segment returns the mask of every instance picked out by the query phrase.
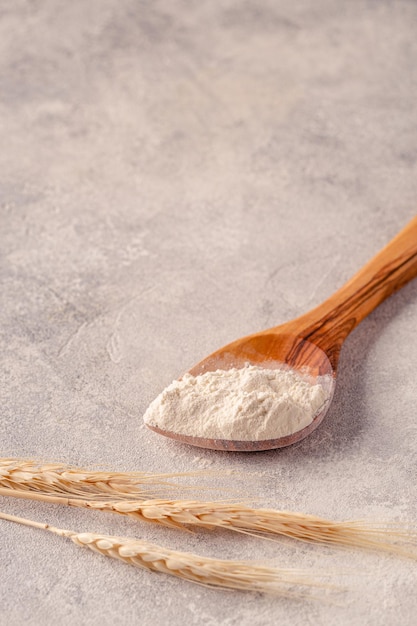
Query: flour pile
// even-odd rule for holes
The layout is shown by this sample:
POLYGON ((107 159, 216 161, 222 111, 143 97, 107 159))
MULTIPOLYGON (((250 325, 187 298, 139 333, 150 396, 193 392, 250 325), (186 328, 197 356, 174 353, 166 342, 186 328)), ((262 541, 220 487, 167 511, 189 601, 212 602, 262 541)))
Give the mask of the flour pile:
POLYGON ((189 374, 184 375, 182 379, 174 381, 150 404, 144 416, 145 423, 163 430, 189 436, 240 441, 258 441, 274 439, 292 434, 309 425, 329 398, 326 386, 319 383, 312 383, 310 379, 292 369, 267 369, 250 364, 240 369, 210 371, 196 377, 189 374))

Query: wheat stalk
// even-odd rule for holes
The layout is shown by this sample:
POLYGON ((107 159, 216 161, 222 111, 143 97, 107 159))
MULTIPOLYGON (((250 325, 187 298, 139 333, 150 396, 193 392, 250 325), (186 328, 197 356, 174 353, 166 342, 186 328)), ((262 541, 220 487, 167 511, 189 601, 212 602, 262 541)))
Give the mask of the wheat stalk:
POLYGON ((185 486, 170 481, 173 479, 196 476, 217 476, 220 472, 211 470, 170 473, 93 471, 60 463, 44 463, 22 458, 0 458, 0 486, 21 491, 37 492, 46 494, 67 495, 74 497, 87 497, 92 500, 98 498, 103 501, 108 498, 115 499, 147 499, 158 496, 160 489, 164 490, 165 496, 167 491, 194 489, 196 487, 185 486))
POLYGON ((417 533, 406 528, 355 521, 338 522, 296 512, 262 509, 254 509, 240 503, 208 502, 190 500, 108 501, 98 501, 28 492, 15 491, 11 489, 0 488, 0 495, 36 500, 76 507, 110 512, 129 516, 139 520, 177 528, 195 527, 218 528, 259 535, 280 535, 304 541, 358 548, 379 550, 410 558, 417 559, 417 533), (401 540, 406 545, 398 545, 401 540))
POLYGON ((192 553, 176 551, 141 540, 93 533, 79 533, 69 530, 57 528, 53 526, 0 512, 0 519, 10 521, 51 532, 62 537, 68 538, 77 545, 88 548, 102 555, 118 559, 126 563, 153 571, 167 574, 207 586, 275 594, 294 595, 289 588, 294 585, 313 587, 331 587, 321 582, 313 580, 310 574, 302 570, 275 568, 260 566, 247 561, 224 560, 200 556, 192 553))

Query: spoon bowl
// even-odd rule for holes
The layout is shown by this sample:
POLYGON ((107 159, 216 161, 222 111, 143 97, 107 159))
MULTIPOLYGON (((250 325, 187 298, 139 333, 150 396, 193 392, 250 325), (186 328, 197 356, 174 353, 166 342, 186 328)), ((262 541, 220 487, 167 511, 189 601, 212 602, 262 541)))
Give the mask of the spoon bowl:
POLYGON ((285 324, 272 333, 267 331, 245 337, 225 346, 207 357, 190 369, 188 373, 194 376, 201 375, 209 371, 226 370, 233 368, 243 368, 249 364, 268 369, 276 369, 289 368, 296 370, 301 374, 310 378, 313 384, 322 383, 326 393, 326 401, 309 425, 298 431, 289 435, 275 439, 248 441, 243 440, 213 439, 186 435, 163 430, 155 426, 147 424, 151 430, 182 442, 199 447, 218 450, 241 451, 261 451, 288 446, 301 440, 312 432, 320 424, 328 410, 334 392, 336 377, 336 371, 332 366, 326 353, 316 345, 299 337, 286 334, 285 324))
POLYGON ((322 304, 298 318, 281 325, 239 339, 219 349, 192 367, 188 373, 197 376, 212 371, 244 367, 249 364, 271 369, 282 368, 291 368, 302 374, 310 377, 311 382, 323 384, 327 399, 308 425, 296 432, 276 439, 246 441, 222 439, 210 439, 164 430, 154 425, 146 424, 153 431, 179 441, 200 447, 220 450, 257 451, 284 447, 300 441, 316 429, 327 413, 334 392, 338 362, 341 348, 347 336, 363 319, 383 301, 417 275, 417 216, 384 248, 349 281, 322 304))

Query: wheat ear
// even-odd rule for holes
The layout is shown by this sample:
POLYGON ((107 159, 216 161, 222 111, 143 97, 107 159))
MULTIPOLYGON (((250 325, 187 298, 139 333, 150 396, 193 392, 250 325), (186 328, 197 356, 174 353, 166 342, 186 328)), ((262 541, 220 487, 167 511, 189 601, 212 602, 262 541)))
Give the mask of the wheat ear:
POLYGON ((417 532, 395 526, 372 525, 361 521, 351 521, 339 522, 301 513, 266 509, 253 509, 243 504, 218 502, 157 500, 143 501, 90 501, 79 498, 74 499, 0 488, 0 495, 21 498, 38 500, 51 503, 116 513, 129 516, 139 520, 179 528, 190 526, 210 528, 219 528, 260 535, 280 535, 304 541, 358 548, 378 550, 410 558, 417 559, 417 532), (402 540, 406 545, 399 545, 402 540))
POLYGON ((200 556, 192 553, 176 551, 141 540, 93 533, 78 533, 0 512, 1 519, 48 531, 69 539, 79 546, 88 548, 102 555, 118 559, 132 565, 153 571, 167 574, 206 586, 284 595, 298 595, 290 591, 289 586, 298 585, 313 587, 332 587, 319 581, 314 581, 308 573, 302 570, 274 568, 259 566, 247 561, 224 560, 200 556))
POLYGON ((115 499, 147 499, 160 496, 163 489, 163 498, 169 492, 196 489, 192 486, 186 486, 171 481, 180 478, 218 476, 220 472, 211 470, 169 473, 135 472, 116 472, 88 470, 60 463, 45 463, 17 458, 7 458, 0 458, 0 486, 22 491, 35 492, 76 497, 87 497, 92 500, 98 498, 103 501, 108 498, 115 499))

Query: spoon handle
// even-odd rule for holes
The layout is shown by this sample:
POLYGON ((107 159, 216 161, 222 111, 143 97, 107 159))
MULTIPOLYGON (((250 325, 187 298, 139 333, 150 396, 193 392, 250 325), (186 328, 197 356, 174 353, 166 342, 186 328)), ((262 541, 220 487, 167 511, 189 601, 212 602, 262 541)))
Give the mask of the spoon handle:
POLYGON ((373 310, 387 298, 417 276, 417 216, 403 229, 374 257, 343 286, 323 303, 295 321, 303 329, 301 336, 323 349, 329 357, 334 367, 336 367, 341 347, 348 334, 373 310))

